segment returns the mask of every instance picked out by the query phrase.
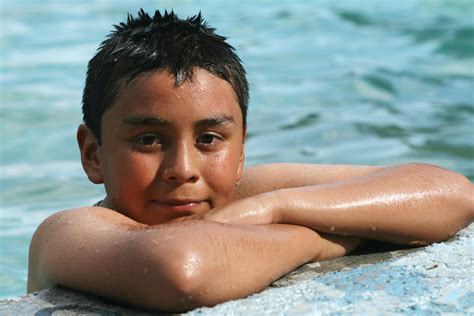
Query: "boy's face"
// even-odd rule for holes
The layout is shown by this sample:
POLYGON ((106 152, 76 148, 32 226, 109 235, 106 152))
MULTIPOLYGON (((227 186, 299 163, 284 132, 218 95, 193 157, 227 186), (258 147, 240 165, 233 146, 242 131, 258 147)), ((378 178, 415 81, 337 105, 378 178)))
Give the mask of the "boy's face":
POLYGON ((192 81, 188 80, 179 86, 175 86, 175 76, 166 71, 143 74, 130 82, 120 93, 116 101, 102 117, 102 145, 97 147, 96 160, 99 180, 104 182, 107 194, 104 204, 122 213, 139 222, 147 224, 159 224, 178 217, 204 212, 212 208, 219 207, 232 200, 236 181, 240 178, 243 166, 244 156, 243 142, 245 135, 243 128, 241 111, 232 87, 227 81, 221 79, 202 69, 195 69, 192 81))

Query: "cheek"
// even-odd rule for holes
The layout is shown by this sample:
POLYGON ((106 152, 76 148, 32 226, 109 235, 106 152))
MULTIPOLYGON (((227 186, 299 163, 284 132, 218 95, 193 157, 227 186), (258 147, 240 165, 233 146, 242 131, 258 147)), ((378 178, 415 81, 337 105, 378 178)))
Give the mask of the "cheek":
POLYGON ((208 183, 219 196, 226 199, 232 198, 235 187, 235 183, 237 180, 237 173, 239 162, 239 155, 235 152, 230 150, 225 152, 221 152, 218 156, 213 159, 206 164, 204 173, 208 183))
POLYGON ((108 169, 106 183, 109 184, 110 194, 130 197, 135 191, 142 191, 153 182, 156 171, 155 163, 157 159, 152 159, 144 155, 135 155, 131 154, 125 155, 120 155, 116 154, 116 159, 112 159, 107 166, 108 169))

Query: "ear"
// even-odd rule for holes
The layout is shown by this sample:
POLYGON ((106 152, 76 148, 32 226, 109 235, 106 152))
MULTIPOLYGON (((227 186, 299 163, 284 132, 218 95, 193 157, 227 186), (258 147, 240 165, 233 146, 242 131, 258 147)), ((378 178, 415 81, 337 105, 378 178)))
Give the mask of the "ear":
POLYGON ((245 157, 245 150, 246 132, 246 128, 244 128, 243 133, 242 145, 240 158, 239 159, 239 163, 238 167, 237 174, 236 182, 238 182, 240 179, 242 175, 244 167, 245 157))
POLYGON ((77 134, 77 139, 81 155, 81 160, 83 168, 88 177, 90 181, 96 184, 103 183, 103 178, 101 170, 100 161, 100 154, 98 142, 95 136, 89 128, 85 124, 81 124, 78 129, 77 134))

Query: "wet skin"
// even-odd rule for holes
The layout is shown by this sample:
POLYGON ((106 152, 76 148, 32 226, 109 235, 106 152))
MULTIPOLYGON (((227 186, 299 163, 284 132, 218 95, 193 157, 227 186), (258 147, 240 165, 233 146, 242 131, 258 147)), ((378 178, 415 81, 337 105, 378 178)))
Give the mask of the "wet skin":
POLYGON ((202 69, 195 69, 192 80, 187 80, 179 86, 175 86, 175 77, 166 71, 147 73, 136 78, 124 88, 110 109, 105 112, 102 118, 102 145, 96 146, 95 139, 85 126, 81 126, 78 135, 87 135, 83 141, 83 155, 88 162, 85 167, 87 175, 95 183, 104 183, 108 195, 101 205, 118 211, 139 222, 150 225, 162 223, 183 216, 202 213, 225 204, 233 199, 235 184, 241 176, 244 158, 244 133, 241 111, 232 87, 229 83, 202 69))
POLYGON ((146 74, 134 80, 123 89, 117 100, 102 118, 103 145, 99 145, 91 132, 84 124, 79 127, 78 138, 83 166, 91 182, 105 184, 107 195, 102 207, 84 207, 57 213, 45 220, 36 231, 31 243, 29 260, 28 291, 34 291, 57 284, 137 306, 166 311, 181 312, 200 306, 210 306, 257 292, 288 272, 307 262, 325 260, 345 255, 357 247, 364 238, 414 245, 425 244, 445 240, 474 220, 473 187, 470 181, 461 175, 426 164, 409 164, 389 167, 286 164, 262 165, 246 169, 234 196, 234 185, 242 173, 244 133, 240 109, 230 85, 202 70, 196 70, 194 79, 176 88, 173 76, 165 72, 146 74), (162 223, 175 218, 182 219, 161 225, 143 225, 162 223))

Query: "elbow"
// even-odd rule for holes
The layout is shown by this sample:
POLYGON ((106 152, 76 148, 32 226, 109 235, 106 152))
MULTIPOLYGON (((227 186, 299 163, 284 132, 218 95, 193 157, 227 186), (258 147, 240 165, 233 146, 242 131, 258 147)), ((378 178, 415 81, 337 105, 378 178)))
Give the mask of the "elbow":
POLYGON ((152 275, 158 276, 158 279, 153 278, 149 280, 149 284, 144 292, 144 300, 142 306, 147 308, 174 313, 186 312, 199 307, 214 305, 207 296, 206 283, 206 277, 203 271, 203 264, 202 255, 197 251, 191 247, 178 245, 176 248, 164 252, 157 256, 152 264, 158 271, 152 275), (153 288, 160 288, 155 291, 149 289, 153 288), (156 294, 161 293, 161 295, 156 294))
POLYGON ((439 168, 441 174, 439 178, 441 179, 440 186, 446 188, 444 191, 444 195, 442 195, 442 199, 447 202, 445 207, 451 215, 454 223, 457 225, 456 230, 466 227, 474 221, 474 186, 468 178, 458 173, 439 168))
POLYGON ((459 210, 460 208, 461 215, 464 220, 464 224, 463 227, 467 226, 474 221, 474 186, 468 178, 460 176, 464 178, 460 180, 458 192, 457 192, 460 205, 459 210))
POLYGON ((178 296, 180 306, 188 308, 196 308, 205 305, 202 299, 205 292, 205 276, 203 272, 203 267, 201 255, 195 251, 190 250, 182 253, 177 261, 173 265, 172 272, 170 276, 171 283, 178 296))
POLYGON ((463 175, 434 165, 423 163, 411 163, 399 166, 407 173, 414 175, 426 180, 433 185, 432 190, 435 196, 437 196, 436 204, 445 208, 454 216, 465 222, 465 227, 474 221, 474 186, 468 178, 463 175))
POLYGON ((469 179, 458 173, 433 165, 422 163, 411 163, 394 167, 402 171, 404 174, 409 175, 409 181, 414 184, 417 183, 420 189, 429 194, 431 202, 427 203, 426 207, 430 214, 429 218, 425 218, 425 223, 432 223, 422 231, 425 231, 421 240, 417 239, 408 243, 412 245, 423 245, 446 240, 453 236, 461 229, 471 224, 474 220, 474 186, 469 179))
MULTIPOLYGON (((440 189, 440 194, 437 204, 441 207, 446 210, 443 225, 446 229, 446 232, 444 240, 453 236, 461 229, 471 224, 474 220, 474 186, 468 178, 461 174, 448 170, 434 166, 428 165, 424 167, 431 173, 433 179, 440 189)), ((435 240, 439 242, 443 240, 435 240)))

